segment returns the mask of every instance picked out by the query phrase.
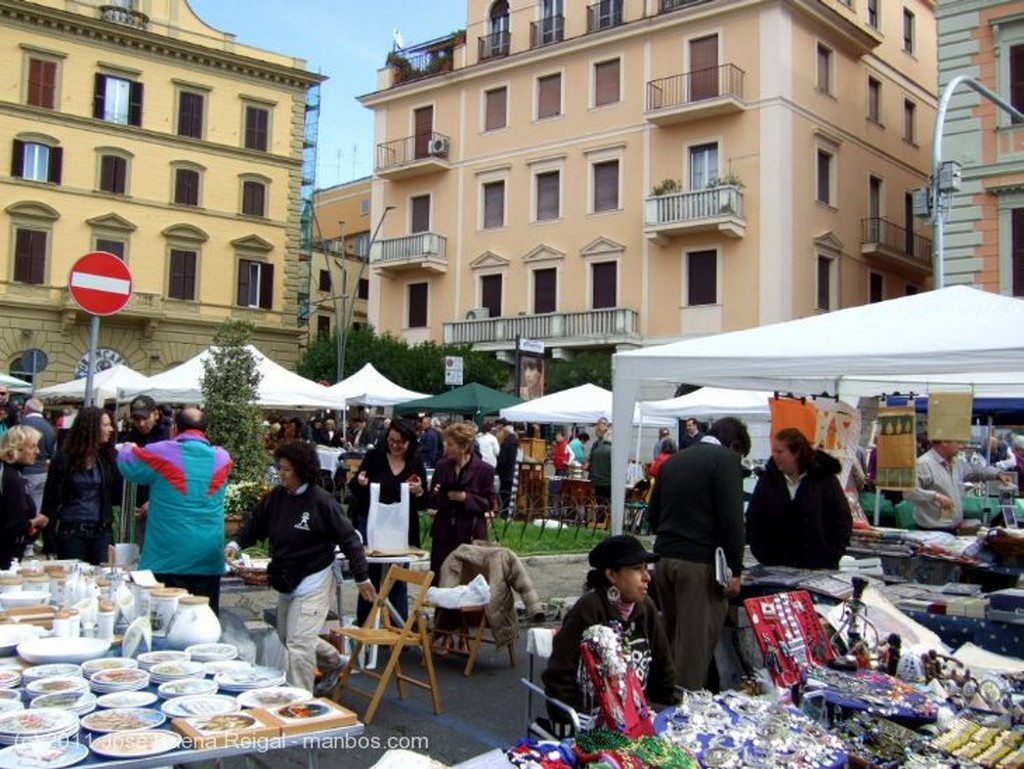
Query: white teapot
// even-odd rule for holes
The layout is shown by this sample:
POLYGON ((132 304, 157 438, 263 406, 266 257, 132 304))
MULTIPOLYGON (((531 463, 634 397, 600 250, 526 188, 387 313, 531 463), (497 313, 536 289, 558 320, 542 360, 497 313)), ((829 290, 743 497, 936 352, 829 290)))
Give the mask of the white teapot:
POLYGON ((183 650, 191 645, 217 642, 221 635, 221 626, 219 620, 210 607, 208 597, 202 596, 186 595, 179 598, 177 608, 167 627, 166 643, 169 649, 183 650))

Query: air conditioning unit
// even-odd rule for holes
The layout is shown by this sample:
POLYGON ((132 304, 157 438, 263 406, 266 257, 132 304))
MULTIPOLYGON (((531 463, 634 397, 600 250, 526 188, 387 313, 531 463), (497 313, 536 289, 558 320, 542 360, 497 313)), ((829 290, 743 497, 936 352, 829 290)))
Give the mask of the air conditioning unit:
POLYGON ((429 141, 428 150, 430 155, 440 157, 447 157, 449 146, 449 140, 444 137, 435 137, 429 141))
POLYGON ((490 317, 490 312, 488 307, 480 307, 478 308, 473 308, 466 311, 465 318, 467 320, 475 320, 486 319, 490 317))

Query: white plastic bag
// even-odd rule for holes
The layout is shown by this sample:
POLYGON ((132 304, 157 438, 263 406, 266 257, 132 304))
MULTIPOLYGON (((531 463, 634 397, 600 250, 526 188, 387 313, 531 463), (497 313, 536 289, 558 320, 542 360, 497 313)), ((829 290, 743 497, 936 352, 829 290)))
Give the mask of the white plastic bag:
POLYGON ((367 538, 366 547, 367 551, 396 552, 406 552, 409 548, 408 534, 410 509, 408 484, 402 483, 400 502, 385 504, 379 502, 380 484, 373 483, 370 489, 370 500, 367 525, 367 538))

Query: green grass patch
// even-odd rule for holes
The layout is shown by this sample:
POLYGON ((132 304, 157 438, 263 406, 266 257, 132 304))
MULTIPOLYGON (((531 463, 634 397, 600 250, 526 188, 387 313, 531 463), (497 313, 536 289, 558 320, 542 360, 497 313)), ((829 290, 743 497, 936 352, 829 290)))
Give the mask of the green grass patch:
MULTIPOLYGON (((492 522, 487 538, 520 555, 579 553, 588 553, 594 545, 608 535, 605 529, 590 527, 578 527, 566 524, 561 526, 557 521, 547 521, 543 526, 538 523, 528 524, 524 521, 507 521, 497 519, 492 522)), ((430 549, 429 517, 425 516, 421 519, 422 545, 424 549, 430 549)))

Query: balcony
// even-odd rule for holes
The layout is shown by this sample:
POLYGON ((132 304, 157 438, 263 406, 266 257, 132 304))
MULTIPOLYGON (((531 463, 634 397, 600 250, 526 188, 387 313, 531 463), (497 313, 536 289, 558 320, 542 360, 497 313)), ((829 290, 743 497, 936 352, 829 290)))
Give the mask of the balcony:
POLYGON ((743 207, 743 194, 738 186, 729 184, 696 191, 676 193, 650 197, 646 199, 644 232, 647 237, 663 245, 669 237, 700 232, 717 231, 728 237, 740 238, 745 236, 746 223, 743 207))
POLYGON ((609 308, 584 311, 546 313, 450 322, 443 324, 443 336, 445 344, 469 344, 480 350, 513 350, 516 337, 544 340, 549 347, 580 348, 639 343, 636 311, 628 308, 609 308))
POLYGON ((536 22, 532 22, 530 26, 530 47, 535 48, 560 42, 564 39, 564 15, 553 15, 536 22))
POLYGON ((648 121, 661 126, 669 125, 742 111, 745 107, 743 99, 744 71, 732 64, 724 64, 717 67, 699 70, 649 81, 647 85, 645 116, 648 121))
POLYGON ((499 30, 478 38, 478 60, 481 61, 508 56, 510 52, 510 32, 507 30, 499 30))
POLYGON ((666 13, 688 7, 705 4, 712 0, 659 0, 658 13, 666 13))
POLYGON ((450 140, 448 136, 435 132, 426 132, 378 144, 376 153, 375 172, 381 178, 392 180, 425 175, 449 170, 450 166, 448 159, 450 140))
POLYGON ((149 17, 145 14, 130 8, 119 6, 107 5, 99 7, 100 17, 105 21, 130 27, 141 30, 147 30, 149 22, 149 17))
POLYGON ((918 276, 922 277, 932 274, 933 268, 931 240, 897 225, 883 218, 874 217, 862 219, 861 254, 878 260, 884 266, 905 271, 909 270, 918 276))
POLYGON ((453 34, 424 43, 392 51, 387 56, 386 63, 391 71, 391 85, 394 86, 443 73, 453 71, 455 48, 465 43, 465 31, 461 30, 453 34))
POLYGON ((622 0, 600 0, 587 7, 587 32, 590 33, 621 25, 623 20, 622 7, 622 0))
POLYGON ((411 235, 395 238, 378 240, 371 248, 369 263, 380 275, 390 271, 397 271, 413 269, 421 269, 435 273, 447 273, 446 237, 437 233, 429 232, 422 232, 411 235))

